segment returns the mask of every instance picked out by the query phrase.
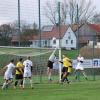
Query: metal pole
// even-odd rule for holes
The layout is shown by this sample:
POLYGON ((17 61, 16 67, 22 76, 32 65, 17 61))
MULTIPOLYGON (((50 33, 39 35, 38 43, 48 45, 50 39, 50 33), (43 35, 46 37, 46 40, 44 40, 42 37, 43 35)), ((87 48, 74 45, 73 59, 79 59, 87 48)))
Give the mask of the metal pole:
MULTIPOLYGON (((79 36, 79 14, 78 7, 78 3, 77 5, 77 53, 78 55, 80 51, 79 48, 80 50, 79 43, 80 45, 79 36)), ((77 77, 80 82, 80 72, 77 72, 77 77)))
POLYGON ((18 41, 20 47, 20 0, 18 0, 18 29, 19 39, 19 43, 18 41))
MULTIPOLYGON (((58 2, 58 11, 59 21, 59 25, 58 23, 59 27, 59 61, 61 61, 61 31, 60 26, 61 22, 60 24, 61 20, 60 11, 60 2, 58 2)), ((59 82, 61 82, 61 63, 59 63, 59 82)))
MULTIPOLYGON (((40 0, 38 0, 38 5, 39 9, 38 7, 39 14, 38 12, 39 16, 38 14, 39 18, 39 29, 40 39, 39 43, 40 51, 41 53, 41 13, 40 9, 41 5, 40 0)), ((42 66, 40 64, 40 84, 42 81, 42 66)), ((41 59, 41 54, 40 57, 40 62, 42 62, 41 59)))
MULTIPOLYGON (((92 51, 93 49, 93 54, 92 61, 94 60, 95 54, 95 38, 96 36, 94 34, 93 39, 93 46, 92 51)), ((95 82, 95 73, 94 68, 94 64, 92 62, 93 65, 93 79, 95 82)))
POLYGON ((77 50, 78 52, 77 53, 79 54, 79 14, 78 7, 78 3, 77 5, 77 50))
POLYGON ((41 48, 41 15, 40 6, 41 8, 40 0, 38 1, 39 13, 39 28, 40 40, 39 45, 41 48))

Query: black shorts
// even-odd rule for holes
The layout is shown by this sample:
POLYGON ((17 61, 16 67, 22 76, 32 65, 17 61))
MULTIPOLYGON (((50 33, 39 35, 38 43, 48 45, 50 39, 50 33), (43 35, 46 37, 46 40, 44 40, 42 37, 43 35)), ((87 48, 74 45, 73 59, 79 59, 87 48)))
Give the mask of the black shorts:
POLYGON ((23 74, 16 74, 15 77, 15 79, 23 79, 23 74))
POLYGON ((47 67, 50 67, 48 68, 53 69, 53 62, 49 61, 48 60, 47 67))
POLYGON ((68 71, 68 67, 63 67, 62 70, 63 73, 68 71))

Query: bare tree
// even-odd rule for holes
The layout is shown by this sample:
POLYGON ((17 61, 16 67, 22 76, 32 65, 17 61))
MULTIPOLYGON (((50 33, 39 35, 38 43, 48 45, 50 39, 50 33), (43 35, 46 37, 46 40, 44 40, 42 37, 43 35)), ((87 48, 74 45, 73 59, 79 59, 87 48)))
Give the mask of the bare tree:
POLYGON ((86 21, 86 22, 91 20, 91 17, 92 19, 95 13, 95 6, 93 6, 93 2, 90 0, 86 1, 88 0, 81 0, 77 3, 76 4, 75 0, 69 0, 70 10, 69 8, 69 13, 71 20, 72 23, 75 23, 77 20, 76 21, 77 17, 77 8, 76 7, 78 3, 78 16, 80 23, 82 21, 86 21), (71 13, 71 14, 70 15, 70 13, 71 13))
POLYGON ((56 6, 57 2, 58 1, 54 1, 54 3, 51 3, 49 0, 47 3, 46 1, 46 6, 44 7, 45 11, 45 16, 50 20, 52 24, 56 25, 57 21, 57 4, 56 6))
POLYGON ((93 18, 92 22, 95 23, 96 23, 100 24, 100 13, 96 13, 93 18))
MULTIPOLYGON (((79 3, 78 0, 62 0, 61 3, 60 7, 61 9, 61 13, 60 11, 61 17, 61 23, 64 24, 65 24, 67 19, 71 19, 70 20, 71 24, 76 23, 77 19, 77 3, 78 5, 78 13, 79 13, 78 17, 80 22, 83 21, 87 21, 91 20, 91 17, 92 19, 95 13, 95 6, 94 8, 92 0, 87 0, 89 1, 85 0, 79 0, 79 3), (68 17, 69 15, 69 18, 68 17)), ((58 14, 58 10, 57 5, 59 4, 57 4, 58 2, 56 1, 52 3, 54 4, 53 5, 49 2, 46 3, 45 10, 46 14, 45 14, 46 16, 52 23, 53 24, 55 25, 58 21, 58 16, 57 18, 58 14)))

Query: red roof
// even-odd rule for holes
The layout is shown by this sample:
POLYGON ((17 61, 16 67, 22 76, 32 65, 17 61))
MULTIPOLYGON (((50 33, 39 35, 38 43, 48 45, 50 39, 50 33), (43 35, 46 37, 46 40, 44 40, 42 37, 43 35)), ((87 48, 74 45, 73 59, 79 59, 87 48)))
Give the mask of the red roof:
POLYGON ((59 32, 59 27, 55 26, 53 27, 52 31, 45 32, 45 31, 41 33, 41 38, 44 39, 49 39, 47 38, 51 39, 52 37, 59 38, 59 34, 61 38, 63 37, 68 28, 68 27, 64 25, 60 27, 60 31, 59 32))
MULTIPOLYGON (((63 25, 61 25, 60 28, 60 33, 59 31, 59 27, 57 26, 53 26, 53 27, 51 31, 42 31, 41 34, 41 39, 52 39, 53 37, 58 38, 59 38, 59 34, 61 38, 63 37, 69 26, 63 25)), ((77 25, 75 24, 71 26, 73 31, 75 32, 77 29, 77 25)), ((40 39, 39 38, 39 35, 38 37, 33 38, 36 40, 40 39)))
MULTIPOLYGON (((96 30, 96 33, 100 33, 100 24, 88 24, 90 28, 92 28, 95 32, 96 30)), ((99 35, 100 35, 100 34, 99 34, 99 35)))

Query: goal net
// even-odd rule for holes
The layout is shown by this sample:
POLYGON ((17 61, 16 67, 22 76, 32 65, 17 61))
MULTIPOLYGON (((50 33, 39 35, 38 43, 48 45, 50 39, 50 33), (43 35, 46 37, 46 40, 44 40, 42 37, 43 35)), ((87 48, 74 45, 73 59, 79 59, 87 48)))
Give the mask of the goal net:
MULTIPOLYGON (((20 57, 22 57, 24 61, 27 57, 28 56, 30 56, 33 63, 33 76, 34 82, 38 83, 41 82, 47 82, 48 78, 47 80, 47 63, 50 56, 55 49, 56 48, 32 48, 28 47, 30 48, 24 47, 9 47, 3 46, 5 47, 0 47, 0 68, 1 68, 8 64, 11 59, 15 59, 15 62, 17 62, 20 57)), ((54 68, 52 78, 53 76, 53 80, 59 80, 59 68, 55 67, 57 68, 54 68)), ((59 55, 58 48, 55 53, 56 53, 58 59, 59 55)))

